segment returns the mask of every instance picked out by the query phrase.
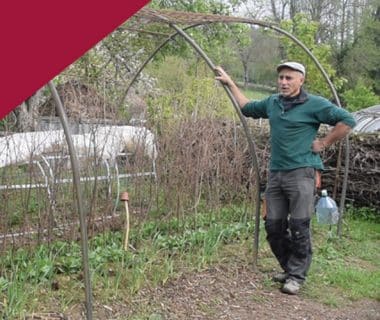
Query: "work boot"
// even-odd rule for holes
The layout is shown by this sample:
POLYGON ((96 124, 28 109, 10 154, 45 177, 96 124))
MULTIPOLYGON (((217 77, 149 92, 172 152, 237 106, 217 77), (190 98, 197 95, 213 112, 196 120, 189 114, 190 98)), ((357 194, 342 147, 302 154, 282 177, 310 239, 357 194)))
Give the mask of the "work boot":
POLYGON ((285 283, 289 276, 289 274, 285 272, 280 272, 282 273, 278 273, 273 276, 272 279, 274 282, 285 283))
POLYGON ((292 295, 296 295, 300 289, 301 288, 301 284, 295 280, 291 279, 287 279, 284 285, 283 286, 281 291, 284 293, 290 294, 292 295))

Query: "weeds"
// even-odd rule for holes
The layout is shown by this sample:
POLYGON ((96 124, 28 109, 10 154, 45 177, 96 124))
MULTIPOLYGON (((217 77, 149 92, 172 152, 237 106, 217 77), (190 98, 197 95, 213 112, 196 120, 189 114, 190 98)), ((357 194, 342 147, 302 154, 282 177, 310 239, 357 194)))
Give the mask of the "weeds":
POLYGON ((379 269, 380 253, 378 249, 380 242, 379 234, 380 230, 380 225, 363 219, 363 218, 356 217, 348 220, 348 224, 349 228, 341 238, 336 237, 327 226, 319 225, 315 223, 313 226, 314 236, 314 257, 307 283, 307 295, 320 300, 330 305, 337 306, 341 304, 344 299, 356 300, 361 298, 380 299, 380 273, 379 269))
MULTIPOLYGON (((182 227, 178 229, 178 220, 174 219, 159 223, 147 222, 140 225, 139 230, 134 229, 131 235, 134 239, 135 251, 123 251, 123 235, 119 232, 108 232, 90 239, 90 266, 94 291, 98 300, 105 301, 131 297, 146 286, 160 286, 184 271, 201 270, 209 265, 227 263, 231 258, 244 264, 249 263, 246 255, 250 250, 253 232, 253 222, 247 220, 243 210, 235 207, 230 207, 219 211, 200 214, 182 221, 182 227)), ((45 245, 38 246, 34 251, 23 249, 8 252, 1 261, 0 285, 3 317, 16 318, 26 312, 31 312, 50 304, 58 304, 62 310, 75 303, 80 303, 83 286, 81 279, 81 255, 79 243, 55 242, 49 246, 45 245), (53 282, 60 288, 52 289, 53 282)), ((327 237, 328 227, 313 224, 315 245, 314 259, 309 277, 305 287, 305 294, 333 305, 339 305, 344 298, 353 299, 367 298, 378 299, 380 283, 378 239, 379 225, 356 219, 350 222, 350 232, 342 238, 327 237)), ((263 232, 262 237, 259 261, 261 268, 276 267, 276 263, 268 248, 263 232)), ((270 282, 262 284, 270 289, 270 282)))

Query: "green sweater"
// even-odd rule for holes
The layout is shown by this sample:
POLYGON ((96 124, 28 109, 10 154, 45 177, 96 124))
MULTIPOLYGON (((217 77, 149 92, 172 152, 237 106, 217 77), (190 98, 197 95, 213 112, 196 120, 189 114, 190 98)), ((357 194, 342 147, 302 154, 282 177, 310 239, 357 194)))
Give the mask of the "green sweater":
POLYGON ((271 137, 271 153, 270 170, 274 171, 283 170, 290 170, 303 167, 313 167, 317 169, 323 169, 323 164, 319 154, 312 152, 312 143, 316 137, 320 124, 322 123, 334 126, 340 121, 351 127, 355 126, 355 121, 351 114, 345 110, 336 106, 325 98, 305 93, 306 101, 301 101, 289 110, 285 111, 284 106, 278 94, 274 94, 263 100, 259 101, 252 101, 246 104, 242 109, 243 115, 254 118, 269 118, 271 137))

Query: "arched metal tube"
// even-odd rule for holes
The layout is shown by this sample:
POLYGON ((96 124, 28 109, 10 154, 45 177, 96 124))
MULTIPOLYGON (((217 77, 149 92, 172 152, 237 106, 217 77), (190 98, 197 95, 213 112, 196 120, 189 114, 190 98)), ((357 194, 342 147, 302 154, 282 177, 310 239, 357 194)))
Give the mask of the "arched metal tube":
MULTIPOLYGON (((265 28, 269 28, 288 37, 305 51, 306 53, 313 61, 322 74, 329 86, 337 105, 341 107, 340 101, 335 88, 330 79, 327 73, 317 59, 307 47, 298 39, 295 36, 271 23, 243 18, 235 18, 234 20, 218 21, 204 21, 185 28, 188 29, 201 25, 218 22, 231 23, 243 23, 253 25, 257 25, 265 28)), ((154 52, 149 57, 138 70, 135 74, 132 80, 127 87, 124 99, 134 82, 145 67, 164 45, 166 45, 176 34, 180 33, 186 40, 187 34, 178 28, 174 28, 174 24, 170 22, 171 21, 164 16, 157 13, 159 12, 155 10, 153 15, 172 26, 177 32, 171 36, 158 46, 154 52)), ((340 235, 340 231, 344 209, 344 208, 348 177, 349 159, 349 141, 346 136, 345 168, 340 203, 340 217, 339 217, 337 233, 340 235)), ((197 52, 203 57, 209 66, 213 69, 213 64, 205 55, 203 51, 202 51, 191 38, 187 40, 194 48, 198 47, 197 52)), ((231 93, 228 88, 224 87, 235 108, 239 109, 231 93)), ((258 235, 255 235, 255 242, 254 246, 258 248, 258 235)), ((244 119, 241 115, 240 109, 238 113, 240 119, 243 119, 242 123, 244 128, 244 119)), ((341 161, 341 156, 339 152, 338 159, 338 166, 341 161)), ((256 153, 254 151, 253 159, 257 159, 256 153)), ((249 134, 247 136, 248 141, 252 141, 249 134)), ((254 266, 256 266, 256 259, 254 256, 254 266)), ((254 168, 256 173, 258 169, 254 168)), ((260 198, 257 203, 260 204, 260 198)), ((256 221, 256 225, 260 222, 256 221)))
MULTIPOLYGON (((140 74, 144 69, 146 66, 162 48, 169 42, 175 38, 178 34, 178 32, 175 32, 172 34, 158 46, 156 48, 145 61, 138 69, 133 76, 124 92, 122 97, 118 105, 119 109, 121 108, 130 89, 132 85, 137 79, 140 74)), ((182 29, 184 30, 192 28, 197 26, 201 24, 195 24, 182 29)))
POLYGON ((88 245, 87 227, 85 215, 83 207, 83 202, 80 182, 80 178, 78 160, 73 143, 71 138, 71 134, 69 129, 67 117, 60 98, 54 84, 50 80, 48 84, 56 105, 56 109, 61 121, 62 126, 64 131, 69 151, 73 175, 73 182, 75 190, 80 221, 81 242, 82 256, 82 263, 84 275, 85 289, 85 296, 86 316, 87 320, 92 320, 92 300, 90 275, 89 268, 88 245))
MULTIPOLYGON (((256 149, 246 121, 244 117, 241 112, 240 108, 236 100, 232 94, 228 86, 223 85, 224 89, 228 95, 236 111, 243 126, 247 139, 253 166, 256 177, 256 188, 255 219, 254 242, 253 267, 257 268, 258 246, 259 238, 260 216, 260 181, 259 166, 257 157, 256 153, 256 149)), ((170 23, 169 25, 179 33, 198 53, 205 61, 213 72, 215 73, 215 67, 216 67, 210 59, 206 54, 197 44, 193 39, 182 30, 174 24, 170 23)))

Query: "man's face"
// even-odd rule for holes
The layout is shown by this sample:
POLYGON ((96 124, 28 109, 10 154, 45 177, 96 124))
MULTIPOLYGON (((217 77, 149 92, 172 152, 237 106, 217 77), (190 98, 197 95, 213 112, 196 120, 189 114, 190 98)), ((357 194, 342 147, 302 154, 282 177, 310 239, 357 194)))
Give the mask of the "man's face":
POLYGON ((277 81, 280 94, 285 97, 292 97, 297 95, 300 91, 300 89, 304 82, 304 78, 303 74, 299 72, 289 68, 282 68, 278 74, 278 79, 277 81))

